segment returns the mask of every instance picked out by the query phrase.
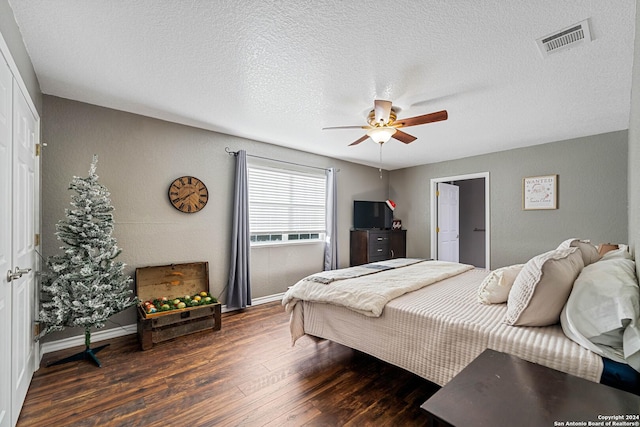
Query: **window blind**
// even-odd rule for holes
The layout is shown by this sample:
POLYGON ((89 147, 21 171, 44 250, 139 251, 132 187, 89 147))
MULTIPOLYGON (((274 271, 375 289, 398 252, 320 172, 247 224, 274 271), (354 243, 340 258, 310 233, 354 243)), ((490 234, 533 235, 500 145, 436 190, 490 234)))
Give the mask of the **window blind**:
POLYGON ((311 174, 293 171, 250 166, 248 170, 250 231, 252 235, 265 234, 314 233, 325 233, 325 208, 326 178, 324 174, 311 174))

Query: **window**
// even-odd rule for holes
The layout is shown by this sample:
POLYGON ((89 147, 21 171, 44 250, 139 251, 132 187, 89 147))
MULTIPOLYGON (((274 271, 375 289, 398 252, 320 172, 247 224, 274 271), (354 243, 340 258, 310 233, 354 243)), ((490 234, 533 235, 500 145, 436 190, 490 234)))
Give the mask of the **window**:
POLYGON ((294 242, 306 242, 323 240, 325 233, 325 208, 326 178, 324 174, 303 173, 297 171, 267 168, 260 166, 248 166, 250 232, 252 245, 289 243, 294 242))

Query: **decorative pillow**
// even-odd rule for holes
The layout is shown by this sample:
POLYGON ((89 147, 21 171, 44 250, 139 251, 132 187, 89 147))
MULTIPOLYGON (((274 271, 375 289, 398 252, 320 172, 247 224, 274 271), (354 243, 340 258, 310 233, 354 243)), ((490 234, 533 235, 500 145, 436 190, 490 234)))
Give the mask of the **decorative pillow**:
MULTIPOLYGON (((622 363, 627 363, 640 372, 640 298, 640 291, 635 272, 635 263, 631 258, 621 254, 621 256, 609 258, 604 257, 598 262, 584 268, 576 280, 572 291, 566 305, 561 314, 561 323, 564 333, 575 342, 596 353, 622 363)), ((624 247, 624 253, 629 254, 624 247)))
POLYGON ((512 286, 518 274, 522 269, 525 264, 517 264, 496 269, 490 272, 488 276, 483 281, 479 287, 478 292, 478 299, 481 304, 497 304, 507 302, 508 296, 512 286))
POLYGON ((565 249, 571 247, 576 247, 581 250, 583 261, 585 266, 597 261, 601 258, 598 248, 592 244, 591 244, 589 240, 582 240, 574 238, 566 240, 559 245, 557 249, 565 249))
POLYGON ((530 326, 545 326, 554 324, 559 322, 561 312, 570 294, 573 283, 584 266, 581 252, 574 247, 550 251, 535 257, 528 261, 516 278, 508 297, 505 323, 509 325, 530 326))

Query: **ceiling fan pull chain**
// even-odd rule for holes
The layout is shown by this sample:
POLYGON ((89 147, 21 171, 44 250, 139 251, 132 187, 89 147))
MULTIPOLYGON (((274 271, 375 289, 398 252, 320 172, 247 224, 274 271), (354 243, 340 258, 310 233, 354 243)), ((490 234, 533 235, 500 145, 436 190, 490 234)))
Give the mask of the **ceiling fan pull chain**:
POLYGON ((382 148, 383 144, 381 143, 379 143, 379 169, 380 179, 382 179, 383 178, 382 173, 382 148))

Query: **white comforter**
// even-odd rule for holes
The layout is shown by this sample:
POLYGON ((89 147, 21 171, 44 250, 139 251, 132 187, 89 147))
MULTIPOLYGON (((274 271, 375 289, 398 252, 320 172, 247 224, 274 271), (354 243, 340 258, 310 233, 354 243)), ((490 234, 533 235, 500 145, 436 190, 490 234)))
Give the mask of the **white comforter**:
POLYGON ((282 302, 288 313, 292 312, 295 305, 300 300, 333 304, 343 306, 370 317, 377 317, 381 315, 387 302, 406 293, 419 289, 436 282, 462 273, 474 267, 470 265, 441 261, 422 261, 403 266, 396 266, 401 263, 398 259, 375 263, 395 267, 359 277, 333 281, 327 284, 312 280, 308 277, 298 282, 285 293, 282 302))

